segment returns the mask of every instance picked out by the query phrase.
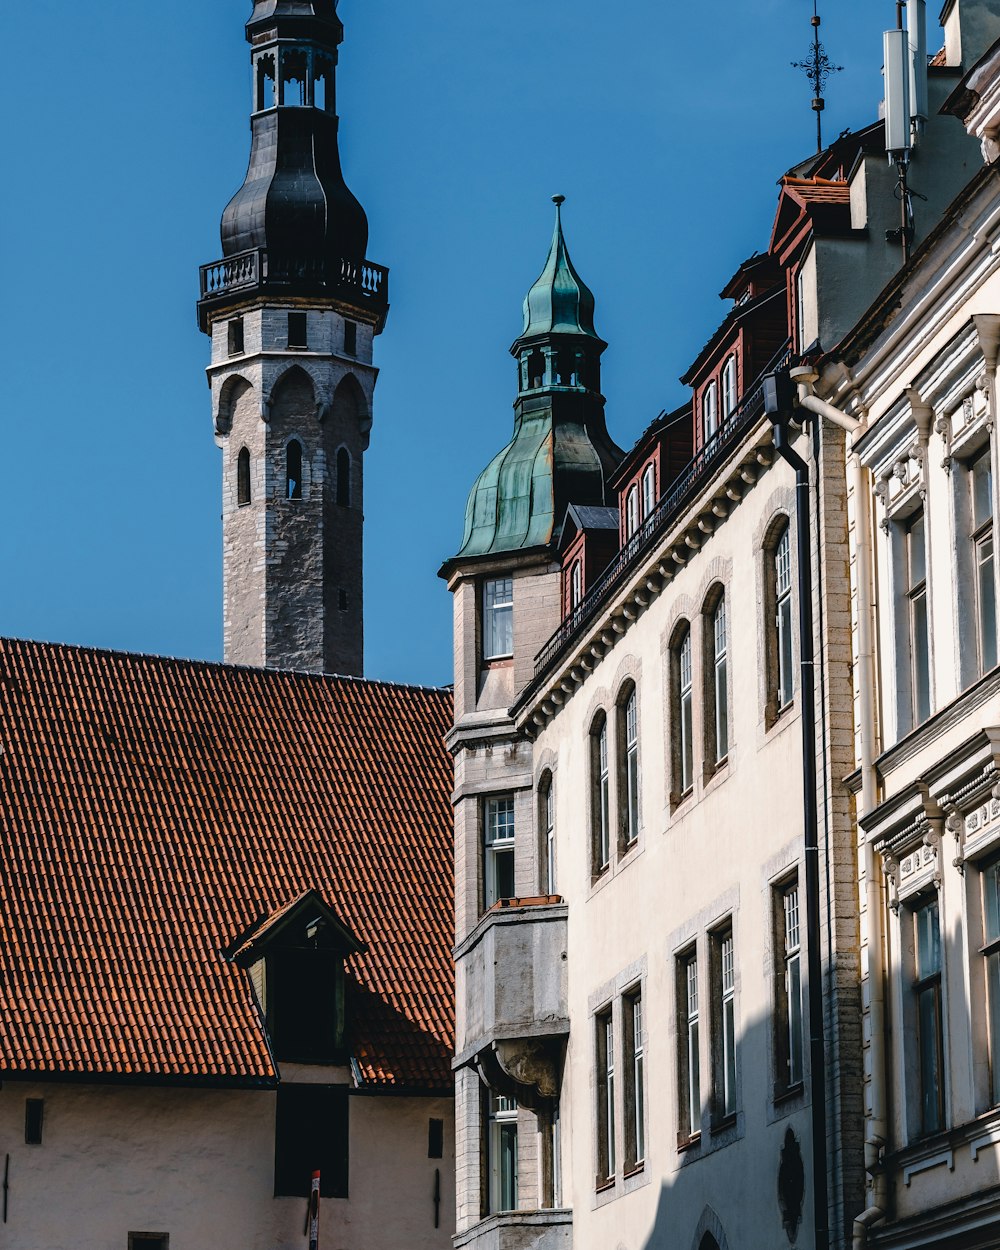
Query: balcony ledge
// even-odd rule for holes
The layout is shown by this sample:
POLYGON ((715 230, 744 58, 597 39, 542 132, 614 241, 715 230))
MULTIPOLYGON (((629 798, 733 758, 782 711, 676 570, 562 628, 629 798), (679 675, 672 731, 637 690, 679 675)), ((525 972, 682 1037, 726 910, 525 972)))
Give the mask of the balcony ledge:
POLYGON ((456 1250, 552 1250, 570 1250, 572 1243, 572 1210, 559 1208, 551 1210, 519 1211, 490 1216, 454 1237, 453 1244, 456 1250))

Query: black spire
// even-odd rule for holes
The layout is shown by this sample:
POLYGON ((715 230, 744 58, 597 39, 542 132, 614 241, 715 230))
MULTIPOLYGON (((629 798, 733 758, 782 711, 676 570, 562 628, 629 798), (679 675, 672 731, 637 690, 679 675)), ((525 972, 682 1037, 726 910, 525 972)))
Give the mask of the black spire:
POLYGON ((208 328, 209 312, 259 287, 276 294, 334 298, 385 310, 386 271, 364 262, 369 230, 365 212, 344 181, 339 158, 336 104, 337 50, 344 36, 335 0, 257 0, 245 31, 252 50, 253 83, 252 146, 246 180, 224 211, 221 227, 223 260, 202 268, 202 298, 198 309, 203 328, 208 328))

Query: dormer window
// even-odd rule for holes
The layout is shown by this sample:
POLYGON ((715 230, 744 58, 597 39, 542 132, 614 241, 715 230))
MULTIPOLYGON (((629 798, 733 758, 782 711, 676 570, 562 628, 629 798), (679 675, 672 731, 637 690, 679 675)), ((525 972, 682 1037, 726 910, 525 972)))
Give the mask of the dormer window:
POLYGON ((728 421, 735 413, 737 405, 737 371, 735 355, 731 355, 727 360, 722 375, 722 422, 728 421))
POLYGON ((633 486, 629 489, 626 500, 625 535, 626 541, 632 538, 638 529, 639 523, 639 494, 637 486, 633 486))
POLYGON ((642 513, 644 521, 652 512, 655 505, 655 466, 651 463, 645 468, 642 478, 642 513))
POLYGON ((342 1064, 346 1062, 345 1023, 345 961, 351 954, 366 949, 312 890, 290 906, 276 911, 274 919, 263 919, 238 943, 229 957, 246 968, 264 1019, 273 1055, 279 1063, 342 1064))

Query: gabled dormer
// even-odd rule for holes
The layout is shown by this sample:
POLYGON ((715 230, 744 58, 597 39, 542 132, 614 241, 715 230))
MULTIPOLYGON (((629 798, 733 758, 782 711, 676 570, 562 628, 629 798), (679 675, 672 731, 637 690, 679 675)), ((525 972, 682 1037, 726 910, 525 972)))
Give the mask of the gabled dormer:
POLYGON ((368 949, 337 916, 315 890, 307 891, 270 915, 259 918, 225 953, 227 958, 247 971, 265 1024, 273 1057, 279 1062, 344 1066, 348 1060, 345 996, 345 961, 353 955, 368 949))

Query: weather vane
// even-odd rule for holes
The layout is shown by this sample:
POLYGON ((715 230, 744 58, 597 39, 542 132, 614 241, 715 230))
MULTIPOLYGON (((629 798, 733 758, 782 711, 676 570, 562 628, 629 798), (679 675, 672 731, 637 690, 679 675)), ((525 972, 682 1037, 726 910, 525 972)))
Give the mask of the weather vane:
POLYGON ((822 112, 825 106, 823 90, 827 81, 831 74, 842 71, 842 66, 832 64, 819 36, 820 19, 817 8, 818 0, 813 0, 813 14, 811 20, 813 31, 813 44, 809 56, 804 60, 791 63, 792 67, 803 71, 813 88, 812 107, 816 114, 817 134, 817 152, 823 151, 822 134, 822 112))

